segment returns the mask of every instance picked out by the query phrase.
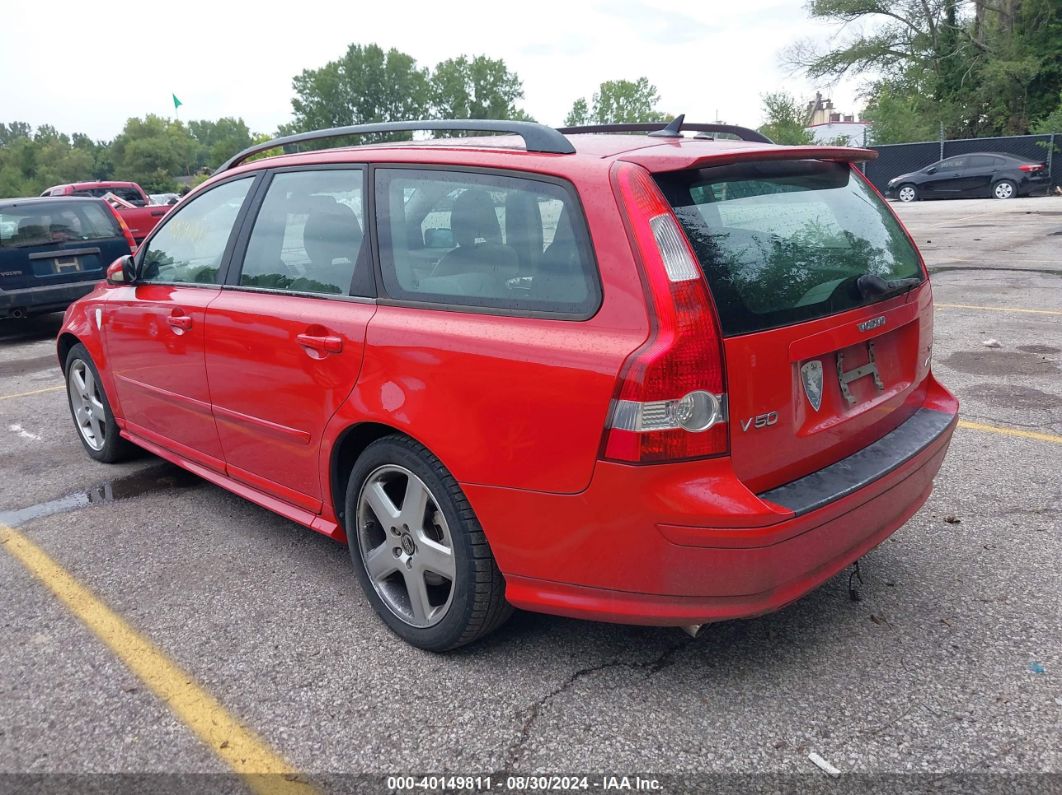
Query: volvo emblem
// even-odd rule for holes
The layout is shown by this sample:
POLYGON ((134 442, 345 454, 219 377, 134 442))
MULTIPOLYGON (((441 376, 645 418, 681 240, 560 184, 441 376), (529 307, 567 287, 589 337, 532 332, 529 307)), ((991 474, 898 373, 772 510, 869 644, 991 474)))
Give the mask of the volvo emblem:
POLYGON ((823 367, 820 360, 812 360, 803 364, 800 371, 802 384, 809 403, 816 412, 820 409, 823 395, 823 367))

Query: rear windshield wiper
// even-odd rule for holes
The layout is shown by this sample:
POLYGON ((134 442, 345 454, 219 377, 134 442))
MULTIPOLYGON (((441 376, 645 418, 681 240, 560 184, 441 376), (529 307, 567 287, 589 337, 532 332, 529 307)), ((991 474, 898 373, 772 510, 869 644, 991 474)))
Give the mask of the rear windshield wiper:
POLYGON ((879 299, 906 292, 922 283, 922 279, 916 277, 887 280, 879 276, 871 274, 865 274, 857 278, 855 287, 863 300, 874 299, 879 299))

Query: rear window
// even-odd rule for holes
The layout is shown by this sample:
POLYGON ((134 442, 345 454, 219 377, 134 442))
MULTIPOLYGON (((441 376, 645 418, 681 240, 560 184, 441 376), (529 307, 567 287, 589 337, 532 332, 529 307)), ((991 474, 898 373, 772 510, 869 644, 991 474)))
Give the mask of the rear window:
POLYGON ((79 197, 102 197, 112 193, 122 199, 136 206, 145 206, 145 202, 143 197, 136 189, 128 187, 102 187, 97 187, 75 190, 71 195, 79 197))
POLYGON ((66 202, 58 201, 0 209, 0 247, 11 248, 38 246, 70 242, 95 240, 121 237, 122 233, 112 213, 102 204, 83 202, 66 202))
POLYGON ((851 309, 880 299, 862 297, 855 280, 867 273, 890 279, 923 277, 916 252, 883 202, 844 164, 816 161, 787 161, 774 163, 745 164, 660 175, 656 178, 685 230, 713 292, 724 334, 728 336, 753 332, 804 321, 851 309))

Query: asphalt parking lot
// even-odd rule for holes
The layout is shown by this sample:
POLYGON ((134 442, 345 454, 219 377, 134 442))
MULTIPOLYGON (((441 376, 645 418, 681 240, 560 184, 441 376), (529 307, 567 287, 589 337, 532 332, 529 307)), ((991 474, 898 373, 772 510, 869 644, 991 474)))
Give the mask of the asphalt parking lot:
MULTIPOLYGON (((674 791, 774 782, 781 792, 890 782, 902 790, 955 786, 961 791, 1060 791, 1062 782, 1062 198, 975 200, 897 205, 933 271, 936 308, 934 371, 962 400, 962 420, 930 501, 906 526, 863 560, 862 601, 850 600, 846 573, 778 614, 706 627, 695 640, 676 630, 627 627, 521 614, 483 643, 443 656, 416 651, 386 631, 358 590, 345 548, 149 456, 108 468, 84 455, 70 421, 53 343, 60 316, 0 324, 0 520, 45 552, 88 591, 65 591, 65 601, 32 575, 6 535, 0 560, 0 791, 57 781, 24 774, 226 774, 234 763, 225 750, 241 743, 295 774, 249 785, 379 788, 379 780, 339 778, 342 774, 488 773, 519 773, 655 775, 674 791), (138 657, 152 671, 168 665, 208 700, 190 704, 160 697, 74 614, 88 592, 154 645, 138 657), (843 772, 840 781, 829 778, 808 760, 813 751, 843 772), (190 713, 217 731, 189 728, 190 713)), ((247 780, 202 778, 203 787, 242 790, 247 780)), ((122 779, 65 779, 83 790, 96 780, 116 789, 122 779)))

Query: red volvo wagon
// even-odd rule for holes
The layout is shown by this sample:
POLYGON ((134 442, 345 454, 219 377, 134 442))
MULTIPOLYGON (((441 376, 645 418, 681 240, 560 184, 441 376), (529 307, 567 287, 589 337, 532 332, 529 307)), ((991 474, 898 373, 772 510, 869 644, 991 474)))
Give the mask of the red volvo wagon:
POLYGON ((908 233, 854 164, 875 155, 865 149, 778 146, 744 127, 685 124, 681 116, 670 124, 561 129, 510 121, 428 121, 339 128, 273 140, 237 155, 161 221, 136 254, 113 263, 104 284, 69 308, 57 343, 78 435, 91 458, 110 463, 137 445, 292 520, 348 544, 357 576, 374 609, 399 636, 424 649, 445 650, 471 641, 501 625, 514 607, 594 620, 687 627, 776 610, 816 587, 890 536, 927 500, 956 423, 957 401, 932 375, 933 305, 926 268, 908 233), (267 149, 349 135, 437 129, 472 130, 509 135, 335 148, 244 162, 267 149))

